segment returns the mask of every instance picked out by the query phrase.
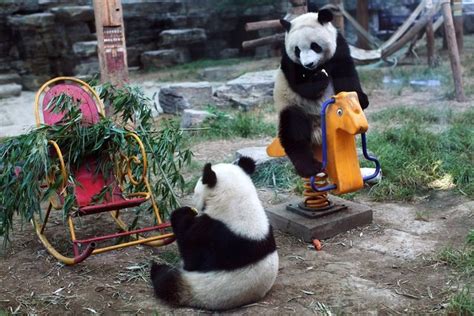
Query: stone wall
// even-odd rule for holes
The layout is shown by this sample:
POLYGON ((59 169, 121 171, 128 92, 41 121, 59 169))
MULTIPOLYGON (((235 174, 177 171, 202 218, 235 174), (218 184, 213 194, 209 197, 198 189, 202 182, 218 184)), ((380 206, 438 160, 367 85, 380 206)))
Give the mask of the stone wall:
MULTIPOLYGON (((246 22, 278 18, 287 12, 288 0, 277 0, 268 5, 257 5, 250 7, 230 4, 231 0, 226 1, 226 7, 221 0, 122 0, 124 16, 129 67, 158 68, 201 58, 224 58, 251 55, 267 56, 275 53, 270 46, 247 52, 242 51, 240 47, 242 41, 256 38, 262 35, 257 32, 246 33, 243 26, 246 22)), ((0 73, 19 73, 23 89, 34 90, 45 80, 57 75, 85 75, 98 72, 97 48, 92 0, 1 0, 0 5, 0 73)))

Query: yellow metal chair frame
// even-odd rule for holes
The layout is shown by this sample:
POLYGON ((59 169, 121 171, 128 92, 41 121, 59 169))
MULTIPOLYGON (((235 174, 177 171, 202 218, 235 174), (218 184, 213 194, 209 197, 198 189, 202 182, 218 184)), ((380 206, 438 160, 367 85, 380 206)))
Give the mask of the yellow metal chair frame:
MULTIPOLYGON (((60 200, 68 195, 66 188, 69 174, 66 168, 63 155, 59 146, 54 140, 48 140, 52 150, 58 160, 58 168, 63 180, 57 196, 49 198, 49 204, 44 216, 37 214, 32 217, 32 222, 38 237, 49 253, 57 259, 67 265, 77 264, 91 255, 98 254, 117 249, 142 244, 153 246, 162 246, 174 241, 174 234, 163 230, 170 227, 170 223, 163 223, 158 206, 152 193, 148 178, 148 164, 144 146, 137 134, 131 132, 126 135, 126 139, 135 143, 139 148, 141 159, 136 156, 128 157, 121 153, 121 161, 117 164, 115 172, 118 185, 122 188, 127 179, 134 187, 143 184, 146 189, 146 192, 136 192, 129 194, 127 198, 139 197, 151 203, 155 220, 157 225, 131 231, 127 228, 127 224, 120 218, 120 209, 108 211, 117 225, 123 232, 84 240, 77 240, 73 218, 75 214, 68 214, 66 220, 68 224, 71 239, 73 243, 74 257, 69 257, 62 254, 52 245, 45 234, 49 217, 52 209, 61 210, 62 206, 60 200), (109 246, 97 248, 95 243, 124 236, 130 236, 133 241, 123 242, 109 246), (139 180, 132 175, 132 166, 141 166, 143 171, 139 180), (158 235, 142 238, 141 233, 159 230, 158 235), (88 246, 81 254, 79 251, 79 245, 85 242, 88 246)), ((51 86, 61 82, 69 82, 79 86, 93 98, 99 114, 104 116, 104 107, 97 93, 86 83, 78 79, 70 77, 59 77, 46 82, 38 91, 35 98, 35 113, 37 126, 42 125, 41 112, 41 97, 43 93, 47 93, 51 86)), ((54 175, 48 175, 43 184, 47 187, 54 182, 54 175)))

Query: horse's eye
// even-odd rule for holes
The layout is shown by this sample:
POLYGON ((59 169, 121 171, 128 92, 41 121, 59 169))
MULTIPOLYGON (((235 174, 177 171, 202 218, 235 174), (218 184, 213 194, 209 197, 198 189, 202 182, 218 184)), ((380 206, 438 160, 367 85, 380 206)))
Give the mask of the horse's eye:
POLYGON ((338 116, 342 116, 343 115, 343 111, 342 108, 339 108, 336 113, 337 113, 338 116))

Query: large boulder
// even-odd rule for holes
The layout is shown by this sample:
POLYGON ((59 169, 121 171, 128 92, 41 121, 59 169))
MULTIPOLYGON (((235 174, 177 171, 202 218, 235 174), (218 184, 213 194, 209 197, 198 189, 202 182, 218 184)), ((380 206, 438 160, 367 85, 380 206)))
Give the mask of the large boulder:
POLYGON ((60 7, 51 8, 50 11, 55 15, 57 20, 63 23, 69 24, 82 21, 85 22, 94 21, 94 11, 92 6, 62 6, 60 7))
POLYGON ((160 89, 159 96, 159 103, 164 113, 173 114, 178 114, 182 112, 186 109, 190 109, 191 106, 186 98, 179 94, 177 94, 174 90, 165 87, 160 89))
POLYGON ((268 164, 273 163, 281 163, 289 159, 286 157, 269 157, 266 151, 266 147, 246 147, 236 151, 236 160, 244 156, 252 158, 255 161, 257 169, 259 169, 268 164))
POLYGON ((78 42, 73 44, 73 51, 76 56, 81 57, 88 57, 97 56, 97 48, 98 44, 96 39, 95 41, 84 41, 78 42))
POLYGON ((189 55, 186 51, 178 49, 164 49, 162 50, 148 51, 141 54, 141 62, 144 69, 159 69, 169 67, 178 64, 184 63, 189 61, 189 55))
POLYGON ((169 84, 164 87, 171 91, 175 94, 183 97, 188 102, 191 107, 201 107, 213 103, 212 91, 212 87, 210 83, 205 81, 203 82, 185 82, 169 84))
POLYGON ((8 73, 4 74, 0 74, 0 85, 14 83, 20 84, 21 82, 21 77, 16 73, 8 73))
POLYGON ((53 26, 55 22, 55 18, 53 14, 44 12, 46 13, 37 13, 25 15, 16 15, 8 17, 8 23, 13 27, 20 29, 29 29, 44 28, 53 26))
POLYGON ((18 96, 21 94, 22 86, 18 84, 14 83, 10 83, 8 84, 0 85, 0 99, 2 98, 6 98, 11 97, 18 96))
POLYGON ((168 46, 180 46, 199 43, 206 41, 207 37, 204 29, 200 28, 194 28, 190 29, 173 29, 162 31, 159 36, 160 44, 168 46))
POLYGON ((276 74, 276 70, 271 70, 267 71, 250 72, 228 82, 215 90, 214 94, 220 101, 231 105, 247 109, 272 101, 274 84, 276 74))

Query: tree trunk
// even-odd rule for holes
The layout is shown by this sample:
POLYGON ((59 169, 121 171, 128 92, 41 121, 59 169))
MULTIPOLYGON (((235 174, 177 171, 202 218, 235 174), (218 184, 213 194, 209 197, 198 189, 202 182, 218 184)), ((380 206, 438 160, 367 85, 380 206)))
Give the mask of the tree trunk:
MULTIPOLYGON (((369 31, 369 11, 368 0, 357 0, 356 17, 358 23, 363 27, 365 31, 369 31)), ((364 37, 360 35, 358 35, 357 43, 356 46, 362 49, 370 49, 370 45, 364 37)))
POLYGON ((442 11, 444 19, 445 35, 447 43, 453 76, 455 89, 456 99, 459 102, 465 102, 466 98, 464 94, 462 82, 462 72, 455 32, 453 19, 449 0, 442 0, 442 11))

